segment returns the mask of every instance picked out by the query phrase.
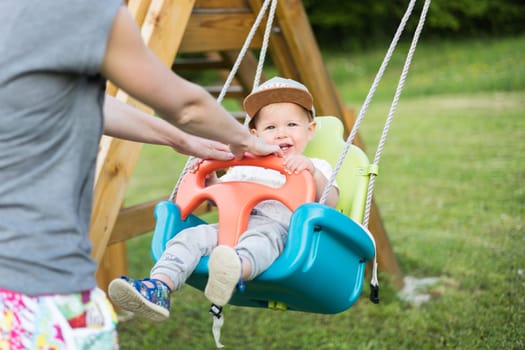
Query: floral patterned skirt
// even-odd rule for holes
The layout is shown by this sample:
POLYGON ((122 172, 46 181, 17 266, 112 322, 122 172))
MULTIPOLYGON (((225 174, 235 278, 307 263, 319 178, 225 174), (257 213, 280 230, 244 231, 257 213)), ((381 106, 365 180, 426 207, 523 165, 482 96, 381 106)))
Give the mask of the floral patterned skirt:
POLYGON ((84 349, 111 350, 119 348, 116 328, 117 322, 116 315, 104 292, 96 287, 95 289, 74 294, 60 295, 31 296, 11 291, 0 289, 0 350, 47 350, 84 349))

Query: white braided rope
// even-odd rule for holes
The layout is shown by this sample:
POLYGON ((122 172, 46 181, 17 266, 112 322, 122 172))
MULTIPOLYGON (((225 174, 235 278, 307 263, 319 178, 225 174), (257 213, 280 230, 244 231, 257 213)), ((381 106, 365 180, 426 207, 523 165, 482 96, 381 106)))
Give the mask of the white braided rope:
MULTIPOLYGON (((273 6, 273 2, 276 2, 276 0, 265 0, 249 32, 234 64, 224 84, 220 94, 217 99, 218 103, 222 103, 223 99, 235 76, 244 58, 257 31, 271 1, 273 6)), ((268 40, 268 39, 265 35, 265 39, 268 40)), ((263 46, 265 44, 263 39, 263 46)))
MULTIPOLYGON (((388 133, 396 111, 400 96, 404 86, 406 79, 419 38, 424 25, 429 6, 430 6, 431 0, 425 0, 425 2, 412 40, 410 48, 405 61, 404 65, 389 112, 378 146, 374 159, 374 165, 379 166, 379 161, 386 142, 387 135, 388 133)), ((367 195, 365 214, 363 224, 366 228, 368 225, 372 200, 376 174, 371 173, 367 195)))
POLYGON ((319 202, 323 204, 325 203, 329 192, 335 183, 336 176, 339 171, 356 135, 361 123, 373 97, 382 78, 387 66, 398 43, 400 37, 411 14, 416 0, 411 0, 407 9, 398 27, 393 39, 387 52, 377 73, 358 116, 355 121, 352 129, 348 137, 344 148, 334 168, 334 171, 325 188, 319 202))
MULTIPOLYGON (((253 93, 259 85, 263 70, 269 44, 270 37, 275 15, 278 0, 272 0, 271 6, 269 12, 265 30, 261 48, 257 67, 252 89, 253 93)), ((247 127, 251 118, 246 112, 245 116, 244 125, 247 127)))
MULTIPOLYGON (((275 4, 278 0, 265 0, 249 32, 233 66, 225 82, 217 99, 217 103, 221 104, 239 68, 241 63, 247 52, 259 27, 271 1, 275 13, 275 4)), ((177 193, 180 186, 180 183, 183 177, 188 171, 190 165, 195 157, 189 157, 169 197, 169 201, 173 201, 177 193)), ((265 40, 269 40, 265 35, 265 40)), ((273 20, 273 14, 272 16, 272 22, 273 20)), ((263 40, 263 46, 265 44, 263 40)))

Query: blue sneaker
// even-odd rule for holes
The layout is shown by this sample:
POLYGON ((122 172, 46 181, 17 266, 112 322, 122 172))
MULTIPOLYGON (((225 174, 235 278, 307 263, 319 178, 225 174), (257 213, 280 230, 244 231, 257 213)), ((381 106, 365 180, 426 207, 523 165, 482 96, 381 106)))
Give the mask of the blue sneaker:
POLYGON ((165 283, 159 280, 146 278, 142 280, 135 280, 125 276, 121 277, 112 281, 109 286, 108 291, 109 296, 114 303, 119 307, 125 310, 133 312, 137 316, 145 318, 155 322, 160 322, 169 318, 170 311, 170 296, 171 290, 165 283))

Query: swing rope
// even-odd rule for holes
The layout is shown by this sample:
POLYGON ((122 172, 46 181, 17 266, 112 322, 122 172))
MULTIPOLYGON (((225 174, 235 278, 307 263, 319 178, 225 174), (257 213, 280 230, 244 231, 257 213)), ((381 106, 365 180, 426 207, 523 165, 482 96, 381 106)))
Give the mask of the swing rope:
POLYGON ((270 35, 275 13, 277 2, 277 0, 265 0, 256 19, 253 24, 240 52, 224 84, 220 94, 217 99, 218 103, 222 103, 223 99, 235 76, 243 60, 259 26, 267 10, 270 3, 271 2, 270 12, 268 17, 263 39, 256 72, 253 89, 255 89, 259 84, 260 78, 264 64, 270 35))
MULTIPOLYGON (((278 0, 272 0, 272 1, 267 21, 263 39, 261 48, 257 67, 252 89, 252 93, 256 90, 260 83, 260 79, 263 71, 265 58, 266 58, 270 37, 275 15, 278 0)), ((246 126, 249 124, 250 116, 246 113, 246 118, 244 123, 246 126)))
MULTIPOLYGON (((379 162, 393 118, 401 95, 412 60, 426 17, 431 0, 425 0, 424 6, 409 49, 400 78, 398 83, 393 101, 382 133, 374 159, 373 164, 377 167, 379 166, 379 162)), ((367 193, 367 200, 366 204, 364 226, 368 227, 369 216, 375 179, 378 173, 372 173, 370 178, 369 189, 367 193)))
MULTIPOLYGON (((385 123, 373 162, 369 167, 369 172, 370 178, 367 193, 366 204, 363 221, 363 227, 368 228, 375 178, 378 174, 379 162, 386 140, 399 100, 417 44, 421 32, 423 28, 426 17, 431 0, 425 0, 418 24, 413 37, 396 90, 387 119, 385 123)), ((366 112, 395 50, 400 37, 413 10, 416 0, 411 0, 404 15, 401 20, 393 39, 373 82, 358 116, 348 137, 344 148, 335 166, 334 171, 325 188, 319 202, 325 204, 330 189, 334 186, 336 177, 351 146, 366 112)), ((377 249, 376 251, 373 263, 373 268, 371 282, 371 292, 370 299, 375 303, 379 302, 378 290, 379 286, 377 275, 377 249)), ((375 240, 371 240, 373 241, 375 246, 375 240)))
POLYGON ((321 196, 319 202, 324 204, 331 189, 334 186, 337 174, 342 166, 344 160, 351 147, 362 121, 380 82, 389 63, 396 47, 399 41, 401 35, 413 9, 416 0, 411 0, 407 9, 399 25, 388 50, 377 73, 366 97, 362 107, 356 119, 349 135, 346 141, 345 146, 334 168, 334 171, 327 184, 322 195, 321 196))

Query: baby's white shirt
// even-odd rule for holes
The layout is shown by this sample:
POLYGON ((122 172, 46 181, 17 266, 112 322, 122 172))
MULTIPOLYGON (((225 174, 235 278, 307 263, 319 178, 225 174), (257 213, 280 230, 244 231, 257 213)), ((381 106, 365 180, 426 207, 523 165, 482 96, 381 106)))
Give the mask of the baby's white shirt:
MULTIPOLYGON (((228 172, 221 177, 219 181, 244 181, 258 183, 271 187, 276 188, 283 186, 286 180, 286 176, 275 170, 253 166, 235 166, 228 170, 228 172)), ((254 207, 261 214, 277 221, 288 227, 292 212, 283 204, 276 200, 267 200, 261 202, 254 207)), ((322 159, 310 158, 315 168, 323 174, 327 180, 332 176, 333 170, 330 164, 326 161, 322 159)), ((337 184, 334 185, 337 189, 337 184)))

